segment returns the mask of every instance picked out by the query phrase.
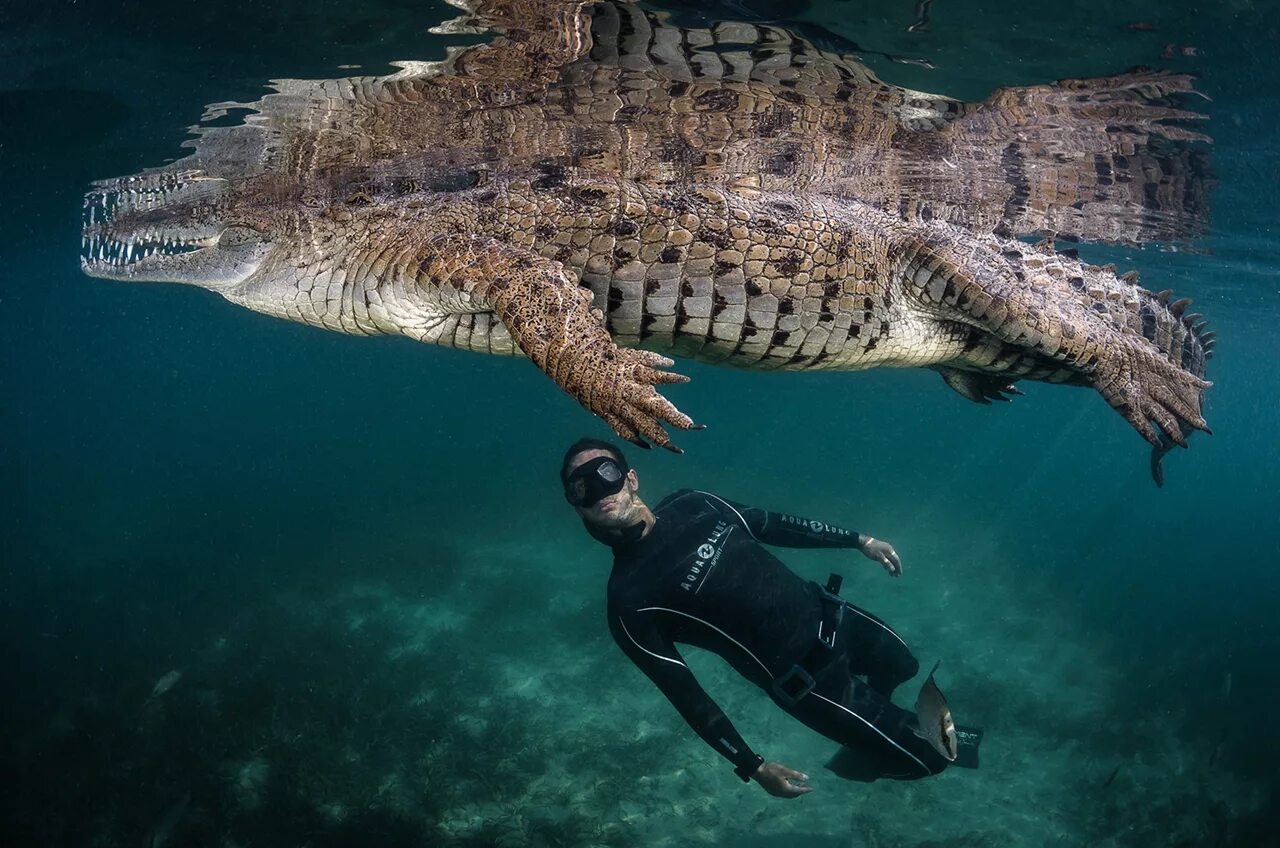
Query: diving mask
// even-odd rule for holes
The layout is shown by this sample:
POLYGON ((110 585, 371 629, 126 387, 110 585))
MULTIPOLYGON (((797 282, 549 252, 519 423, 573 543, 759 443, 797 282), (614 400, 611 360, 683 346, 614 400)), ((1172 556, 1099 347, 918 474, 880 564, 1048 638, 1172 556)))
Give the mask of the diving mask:
POLYGON ((626 473, 613 457, 598 457, 582 464, 572 471, 564 481, 564 491, 566 499, 571 505, 581 508, 589 508, 602 499, 618 492, 623 488, 626 473))

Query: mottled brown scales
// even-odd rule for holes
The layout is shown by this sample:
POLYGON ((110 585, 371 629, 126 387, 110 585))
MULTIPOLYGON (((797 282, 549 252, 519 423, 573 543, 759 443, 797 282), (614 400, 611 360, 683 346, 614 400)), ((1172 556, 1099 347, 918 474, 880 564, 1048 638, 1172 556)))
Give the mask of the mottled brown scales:
MULTIPOLYGON (((1186 241, 1203 231, 1208 178, 1190 113, 1174 102, 1191 91, 1188 77, 1151 72, 999 90, 982 103, 966 103, 885 84, 853 58, 824 52, 778 27, 725 22, 706 29, 683 29, 625 2, 585 3, 562 0, 481 0, 439 31, 496 33, 489 43, 452 51, 443 62, 408 63, 393 76, 278 82, 246 126, 202 129, 190 157, 131 179, 100 182, 86 200, 85 269, 101 277, 194 282, 255 310, 352 335, 392 334, 488 353, 521 353, 626 439, 669 445, 663 426, 693 426, 655 387, 679 381, 663 352, 755 369, 934 367, 954 390, 978 403, 1007 399, 1019 379, 1093 386, 1160 450, 1205 424, 1201 414, 1204 365, 1213 341, 1186 306, 1046 242, 1033 247, 1017 239, 1033 234, 1134 244, 1186 241)), ((209 108, 212 118, 241 103, 209 108)))

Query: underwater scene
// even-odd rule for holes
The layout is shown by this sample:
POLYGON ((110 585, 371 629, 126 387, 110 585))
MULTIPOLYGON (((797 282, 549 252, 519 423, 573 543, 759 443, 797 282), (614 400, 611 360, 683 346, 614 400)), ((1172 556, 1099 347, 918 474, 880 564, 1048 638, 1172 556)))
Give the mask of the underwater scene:
POLYGON ((1280 844, 1280 750, 1271 710, 1280 700, 1280 203, 1280 5, 1270 2, 879 0, 677 2, 490 0, 166 4, 61 0, 37 6, 0 4, 6 74, 0 90, 0 280, 3 704, 0 843, 6 846, 503 846, 946 846, 1267 846, 1280 844))

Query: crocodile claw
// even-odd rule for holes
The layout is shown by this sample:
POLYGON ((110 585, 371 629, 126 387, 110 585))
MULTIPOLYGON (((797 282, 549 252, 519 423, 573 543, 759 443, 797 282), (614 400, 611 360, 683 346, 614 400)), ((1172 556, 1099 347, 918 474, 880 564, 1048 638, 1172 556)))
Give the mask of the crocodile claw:
POLYGON ((1157 486, 1162 486, 1164 479, 1162 459, 1174 446, 1187 447, 1187 435, 1194 430, 1210 431, 1201 411, 1202 395, 1211 383, 1188 372, 1157 356, 1131 349, 1119 355, 1097 371, 1095 384, 1104 397, 1153 447, 1150 464, 1153 479, 1157 486))
POLYGON ((664 370, 675 364, 672 360, 653 351, 619 347, 606 330, 603 313, 591 306, 591 293, 575 287, 567 290, 554 284, 538 287, 539 277, 526 274, 526 279, 514 278, 502 292, 508 303, 495 304, 513 337, 534 363, 586 409, 605 420, 618 436, 644 449, 654 444, 679 453, 679 448, 672 444, 665 428, 691 429, 695 423, 658 392, 656 387, 688 382, 689 377, 664 370), (533 303, 514 306, 518 295, 533 303))
POLYGON ((658 392, 654 386, 688 382, 688 377, 659 369, 674 365, 673 361, 654 352, 613 346, 612 351, 604 351, 586 368, 582 386, 571 389, 571 393, 591 411, 603 418, 620 438, 647 449, 652 443, 676 453, 684 453, 669 437, 663 425, 687 430, 696 428, 695 423, 658 392))
POLYGON ((1150 459, 1150 468, 1153 479, 1157 487, 1162 487, 1164 483, 1164 472, 1162 462, 1164 456, 1172 449, 1174 442, 1166 437, 1161 439, 1161 444, 1153 446, 1150 459))
POLYGON ((982 405, 988 405, 995 401, 1008 402, 1015 396, 1025 395, 1012 382, 998 374, 987 374, 947 367, 939 367, 935 369, 940 373, 947 385, 967 399, 982 405))

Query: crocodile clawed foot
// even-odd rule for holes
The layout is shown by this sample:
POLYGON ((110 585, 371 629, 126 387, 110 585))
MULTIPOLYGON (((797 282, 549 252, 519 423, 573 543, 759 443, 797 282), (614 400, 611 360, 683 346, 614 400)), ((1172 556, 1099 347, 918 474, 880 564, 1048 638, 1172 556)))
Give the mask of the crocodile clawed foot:
POLYGON ((634 349, 615 348, 612 356, 606 355, 591 376, 594 391, 585 392, 581 400, 591 411, 601 416, 619 436, 637 446, 648 448, 651 443, 677 453, 684 452, 669 439, 663 424, 685 430, 700 428, 656 390, 654 386, 688 382, 689 377, 659 369, 673 366, 673 361, 654 352, 634 349))
POLYGON ((540 369, 591 412, 603 418, 620 437, 645 448, 650 442, 678 453, 680 449, 672 444, 664 426, 692 429, 695 423, 658 392, 656 386, 688 382, 688 377, 665 370, 675 362, 653 351, 619 347, 607 331, 604 315, 592 305, 592 294, 564 272, 562 265, 501 246, 483 245, 479 248, 468 243, 448 255, 462 267, 449 278, 457 285, 470 285, 468 292, 473 299, 485 294, 487 303, 502 321, 516 343, 540 369))
POLYGON ((1157 486, 1163 485, 1162 459, 1175 445, 1186 448, 1188 435, 1194 430, 1211 432, 1201 412, 1202 393, 1212 384, 1161 358, 1142 351, 1131 351, 1119 357, 1108 367, 1099 367, 1097 386, 1109 403, 1152 445, 1151 472, 1157 486))
POLYGON ((1010 402, 1014 396, 1025 395, 1012 382, 998 374, 987 374, 943 366, 935 369, 940 373, 947 385, 966 398, 978 404, 989 405, 993 401, 1010 402))

